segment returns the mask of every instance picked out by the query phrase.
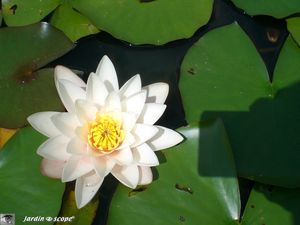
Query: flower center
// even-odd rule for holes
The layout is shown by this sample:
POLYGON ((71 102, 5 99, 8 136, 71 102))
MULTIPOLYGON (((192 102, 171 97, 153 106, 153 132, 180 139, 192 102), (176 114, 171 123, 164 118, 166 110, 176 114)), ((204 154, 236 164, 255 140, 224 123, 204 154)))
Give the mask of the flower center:
POLYGON ((88 143, 94 148, 102 152, 107 153, 111 152, 116 148, 123 142, 124 138, 124 132, 121 127, 122 124, 121 121, 115 118, 108 114, 101 114, 97 113, 96 118, 93 122, 89 123, 88 139, 88 143))

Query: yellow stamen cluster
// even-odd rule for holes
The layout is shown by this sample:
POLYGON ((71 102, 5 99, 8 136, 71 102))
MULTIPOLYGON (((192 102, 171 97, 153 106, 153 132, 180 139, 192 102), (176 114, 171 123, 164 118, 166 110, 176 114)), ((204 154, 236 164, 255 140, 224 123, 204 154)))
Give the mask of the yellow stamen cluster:
POLYGON ((101 152, 107 153, 111 152, 116 148, 121 145, 124 139, 124 132, 121 127, 122 125, 121 121, 108 114, 101 114, 97 113, 96 118, 93 122, 89 123, 88 140, 88 144, 89 142, 90 146, 97 150, 101 152))

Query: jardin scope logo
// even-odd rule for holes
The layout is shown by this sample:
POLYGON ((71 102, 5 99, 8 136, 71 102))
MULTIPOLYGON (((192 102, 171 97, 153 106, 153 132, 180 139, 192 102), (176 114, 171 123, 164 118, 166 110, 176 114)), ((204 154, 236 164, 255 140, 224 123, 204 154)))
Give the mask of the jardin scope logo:
POLYGON ((15 214, 0 214, 0 225, 15 225, 15 214))

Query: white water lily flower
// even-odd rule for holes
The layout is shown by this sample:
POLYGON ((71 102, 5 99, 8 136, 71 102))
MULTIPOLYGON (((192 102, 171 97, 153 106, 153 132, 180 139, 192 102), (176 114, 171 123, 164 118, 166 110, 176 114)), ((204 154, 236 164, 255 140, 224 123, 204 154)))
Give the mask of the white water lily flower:
POLYGON ((55 178, 61 178, 62 182, 76 181, 75 191, 77 207, 81 208, 91 200, 100 187, 105 177, 110 173, 126 186, 134 188, 138 185, 148 184, 152 182, 152 176, 151 167, 159 165, 159 161, 154 151, 164 149, 175 145, 183 140, 182 136, 173 130, 153 124, 160 118, 166 108, 165 102, 168 92, 168 85, 164 83, 156 83, 142 88, 140 76, 136 75, 126 82, 120 89, 115 69, 108 57, 104 56, 100 62, 95 73, 91 73, 86 84, 70 70, 62 66, 56 66, 55 71, 55 81, 58 92, 67 112, 39 112, 28 117, 28 121, 35 129, 50 138, 38 148, 38 154, 44 157, 41 168, 43 174, 55 178))

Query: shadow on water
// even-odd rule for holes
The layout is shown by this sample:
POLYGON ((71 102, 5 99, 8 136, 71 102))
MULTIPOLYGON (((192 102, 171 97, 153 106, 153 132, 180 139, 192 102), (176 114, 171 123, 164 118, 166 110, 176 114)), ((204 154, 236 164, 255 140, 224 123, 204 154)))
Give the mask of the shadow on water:
MULTIPOLYGON (((300 141, 299 137, 300 129, 300 81, 282 89, 278 90, 274 97, 269 97, 258 99, 250 106, 249 111, 238 112, 218 111, 208 111, 203 113, 200 119, 202 121, 210 121, 216 118, 221 118, 224 123, 233 153, 234 159, 239 175, 248 178, 263 182, 264 181, 272 183, 280 186, 283 182, 291 187, 299 187, 300 183, 299 165, 300 159, 300 141)), ((259 189, 255 189, 264 194, 266 198, 287 209, 293 216, 294 224, 300 224, 300 212, 295 205, 300 198, 300 189, 295 189, 291 190, 283 188, 277 188, 274 194, 271 188, 265 190, 264 188, 259 189)), ((200 136, 199 143, 199 165, 198 170, 200 175, 206 176, 223 177, 230 177, 235 176, 232 171, 228 170, 220 165, 219 169, 210 170, 208 164, 213 162, 207 162, 207 159, 213 159, 218 157, 207 151, 207 139, 210 134, 205 132, 200 136)), ((242 190, 242 209, 244 209, 250 189, 246 189, 252 185, 248 183, 242 190)), ((243 180, 242 185, 247 181, 243 180)))

